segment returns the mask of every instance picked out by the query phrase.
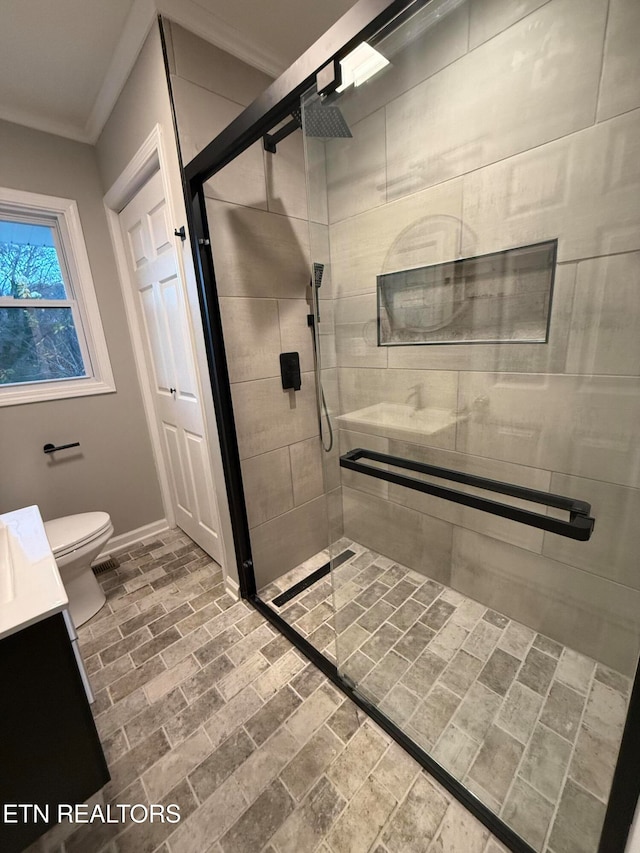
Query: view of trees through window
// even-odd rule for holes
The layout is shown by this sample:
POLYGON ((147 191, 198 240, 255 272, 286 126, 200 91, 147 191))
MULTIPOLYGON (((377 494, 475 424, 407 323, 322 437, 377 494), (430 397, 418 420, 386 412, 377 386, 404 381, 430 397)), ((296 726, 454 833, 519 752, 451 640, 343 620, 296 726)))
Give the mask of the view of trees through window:
POLYGON ((82 377, 86 374, 73 316, 72 303, 66 287, 54 239, 54 230, 51 226, 0 219, 0 385, 82 377))

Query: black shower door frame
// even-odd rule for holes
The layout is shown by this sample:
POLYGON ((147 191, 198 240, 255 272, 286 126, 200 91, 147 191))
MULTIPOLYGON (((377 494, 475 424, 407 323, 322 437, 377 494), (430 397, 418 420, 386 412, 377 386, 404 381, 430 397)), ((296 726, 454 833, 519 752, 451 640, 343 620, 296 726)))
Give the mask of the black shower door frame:
MULTIPOLYGON (((356 46, 384 29, 390 31, 415 12, 435 0, 361 0, 355 5, 194 158, 184 166, 182 176, 208 365, 230 513, 241 596, 260 612, 335 684, 356 703, 514 853, 538 853, 373 705, 364 700, 340 675, 336 666, 257 596, 231 392, 204 192, 204 183, 299 107, 301 96, 320 79, 331 79, 334 67, 356 46)), ((640 792, 640 677, 636 674, 601 837, 597 853, 624 853, 640 792)), ((165 67, 171 91, 167 54, 165 49, 165 67)))

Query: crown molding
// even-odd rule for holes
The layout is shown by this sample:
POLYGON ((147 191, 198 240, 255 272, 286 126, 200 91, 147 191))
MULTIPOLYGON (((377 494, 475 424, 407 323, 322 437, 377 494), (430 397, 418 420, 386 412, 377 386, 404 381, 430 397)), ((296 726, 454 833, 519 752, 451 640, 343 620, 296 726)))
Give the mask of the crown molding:
POLYGON ((60 120, 48 117, 23 109, 5 105, 0 105, 0 119, 47 133, 67 138, 78 142, 91 143, 83 127, 70 121, 60 120))
POLYGON ((268 50, 259 42, 245 35, 216 15, 192 0, 155 0, 158 11, 186 29, 275 79, 286 70, 287 65, 282 63, 282 58, 268 50))
POLYGON ((118 99, 136 61, 141 49, 157 15, 155 3, 151 0, 134 0, 119 40, 114 51, 108 68, 84 129, 88 141, 95 144, 118 99))
MULTIPOLYGON (((76 129, 78 139, 95 144, 125 84, 158 13, 164 14, 173 21, 220 48, 275 78, 283 72, 286 66, 271 52, 192 0, 135 0, 130 12, 90 115, 83 130, 76 129)), ((63 131, 60 135, 72 135, 63 131)))
POLYGON ((159 12, 205 40, 274 78, 278 77, 286 68, 278 57, 256 41, 248 37, 193 0, 134 0, 129 14, 90 114, 84 126, 78 123, 50 118, 19 108, 0 106, 0 118, 38 130, 89 144, 95 144, 118 99, 135 63, 146 38, 159 12))
POLYGON ((134 0, 101 86, 85 125, 68 121, 54 119, 19 108, 0 105, 0 118, 41 131, 88 144, 95 144, 128 78, 146 38, 157 16, 156 6, 153 0, 134 0))

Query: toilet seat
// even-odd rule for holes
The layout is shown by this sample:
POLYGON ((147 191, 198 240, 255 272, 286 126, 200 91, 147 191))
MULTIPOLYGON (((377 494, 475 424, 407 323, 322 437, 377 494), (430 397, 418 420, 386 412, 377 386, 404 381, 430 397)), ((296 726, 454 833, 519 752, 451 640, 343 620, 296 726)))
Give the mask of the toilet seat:
POLYGON ((60 558, 86 545, 103 534, 111 526, 110 516, 104 512, 88 512, 68 516, 44 522, 45 531, 52 551, 55 558, 60 558))

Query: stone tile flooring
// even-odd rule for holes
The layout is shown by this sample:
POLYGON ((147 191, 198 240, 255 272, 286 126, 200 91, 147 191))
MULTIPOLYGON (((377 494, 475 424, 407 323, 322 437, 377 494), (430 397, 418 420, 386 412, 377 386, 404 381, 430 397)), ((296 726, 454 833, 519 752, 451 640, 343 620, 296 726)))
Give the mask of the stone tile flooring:
POLYGON ((235 602, 225 594, 220 568, 179 531, 172 531, 119 556, 120 567, 99 577, 109 599, 103 609, 79 631, 82 651, 97 696, 93 711, 113 779, 103 791, 103 802, 118 804, 180 804, 181 823, 99 823, 57 826, 31 847, 30 853, 299 853, 505 853, 505 849, 400 748, 245 602, 235 602))
MULTIPOLYGON (((596 853, 626 712, 630 684, 627 678, 479 603, 348 540, 341 540, 334 553, 350 548, 356 554, 334 571, 335 592, 328 576, 276 611, 334 661, 338 654, 340 671, 355 684, 360 693, 378 706, 419 744, 537 849, 555 853, 596 853)), ((268 602, 328 561, 328 552, 322 552, 259 593, 268 602)))

